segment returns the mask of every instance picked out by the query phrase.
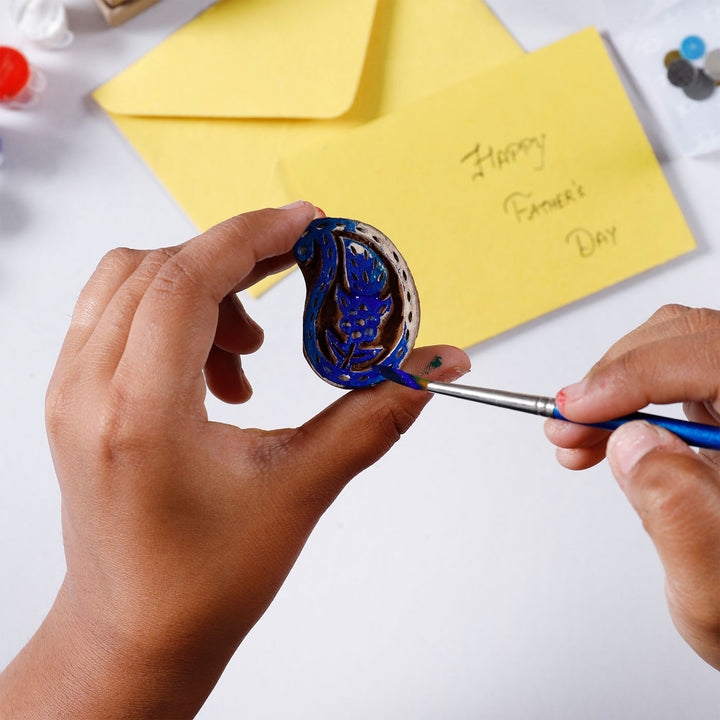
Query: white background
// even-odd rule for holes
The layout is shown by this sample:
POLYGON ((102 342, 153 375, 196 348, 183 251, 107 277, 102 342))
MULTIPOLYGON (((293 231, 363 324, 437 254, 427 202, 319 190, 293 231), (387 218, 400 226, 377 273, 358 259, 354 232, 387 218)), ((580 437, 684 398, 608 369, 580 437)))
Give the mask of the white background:
MULTIPOLYGON (((241 647, 199 716, 205 720, 302 718, 554 718, 718 718, 720 677, 685 645, 672 626, 663 596, 663 574, 652 545, 605 465, 576 475, 558 467, 539 419, 438 396, 398 446, 385 459, 356 479, 325 515, 276 600, 241 647)), ((76 44, 52 54, 21 43, 7 20, 7 0, 0 3, 0 42, 20 46, 48 77, 49 87, 37 108, 16 113, 0 108, 0 130, 7 158, 0 172, 0 662, 3 667, 30 637, 48 609, 64 573, 57 488, 44 433, 43 395, 78 292, 104 252, 117 245, 148 247, 174 244, 195 234, 195 227, 88 95, 211 3, 207 0, 166 0, 119 29, 109 31, 90 0, 67 2, 76 44)), ((581 377, 612 342, 668 302, 717 307, 720 242, 720 156, 687 159, 675 156, 640 103, 637 108, 698 244, 697 252, 473 348, 469 383, 548 394, 581 377)), ((247 306, 266 331, 265 349, 245 362, 256 396, 239 409, 209 402, 213 417, 242 425, 270 427, 300 423, 337 397, 337 390, 319 381, 304 363, 301 351, 302 278, 297 273, 260 301, 247 298, 247 306)), ((492 5, 529 51, 593 23, 604 27, 600 2, 499 0, 492 5)))

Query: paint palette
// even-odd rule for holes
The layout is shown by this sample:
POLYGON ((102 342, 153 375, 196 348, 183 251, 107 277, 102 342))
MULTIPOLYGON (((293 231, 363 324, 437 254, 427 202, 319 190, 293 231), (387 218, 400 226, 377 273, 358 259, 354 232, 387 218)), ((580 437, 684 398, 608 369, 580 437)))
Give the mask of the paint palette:
POLYGON ((720 89, 716 86, 720 78, 720 4, 715 0, 655 0, 648 4, 647 0, 606 0, 611 18, 610 36, 644 99, 672 143, 680 153, 693 156, 714 152, 720 149, 720 89))
POLYGON ((305 280, 307 290, 303 322, 303 348, 306 359, 316 373, 330 384, 344 388, 370 387, 386 379, 374 368, 379 363, 396 369, 403 363, 413 346, 419 330, 420 308, 416 287, 407 264, 394 244, 377 228, 362 222, 341 218, 323 218, 312 221, 294 247, 294 254, 305 280))
POLYGON ((720 81, 720 47, 708 51, 704 39, 697 35, 691 35, 684 38, 680 44, 679 49, 672 49, 665 56, 664 63, 667 69, 668 82, 681 89, 685 96, 692 100, 701 101, 711 97, 720 81))

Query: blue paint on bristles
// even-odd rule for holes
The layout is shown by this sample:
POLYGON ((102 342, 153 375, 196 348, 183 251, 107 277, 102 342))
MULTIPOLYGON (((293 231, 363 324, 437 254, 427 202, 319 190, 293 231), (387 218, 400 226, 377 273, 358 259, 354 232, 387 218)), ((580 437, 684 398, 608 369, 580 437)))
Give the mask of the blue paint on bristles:
POLYGON ((387 379, 410 388, 418 390, 426 390, 428 381, 418 376, 412 375, 397 368, 381 365, 376 365, 375 369, 387 379))

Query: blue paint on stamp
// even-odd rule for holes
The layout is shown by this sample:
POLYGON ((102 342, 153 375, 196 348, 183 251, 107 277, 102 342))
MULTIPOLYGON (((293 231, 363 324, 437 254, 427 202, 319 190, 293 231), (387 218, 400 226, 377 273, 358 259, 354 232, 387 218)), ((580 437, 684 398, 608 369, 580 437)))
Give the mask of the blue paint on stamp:
POLYGON ((415 285, 407 265, 397 249, 383 233, 368 224, 344 218, 322 218, 313 221, 294 246, 294 254, 304 276, 307 290, 303 324, 303 346, 306 359, 317 374, 331 384, 345 388, 356 388, 374 385, 386 379, 373 367, 380 364, 398 369, 412 348, 418 333, 420 308, 415 285))

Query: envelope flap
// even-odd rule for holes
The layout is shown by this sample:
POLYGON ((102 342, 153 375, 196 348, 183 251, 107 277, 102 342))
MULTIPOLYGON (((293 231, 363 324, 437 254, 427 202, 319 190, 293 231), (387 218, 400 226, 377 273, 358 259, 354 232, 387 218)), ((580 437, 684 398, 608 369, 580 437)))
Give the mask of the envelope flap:
POLYGON ((351 106, 356 94, 366 56, 377 0, 224 0, 204 12, 122 73, 97 90, 93 96, 107 111, 117 114, 144 116, 237 118, 327 118, 340 116, 351 106))

